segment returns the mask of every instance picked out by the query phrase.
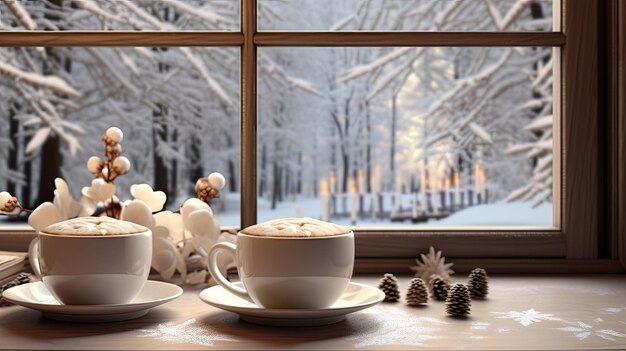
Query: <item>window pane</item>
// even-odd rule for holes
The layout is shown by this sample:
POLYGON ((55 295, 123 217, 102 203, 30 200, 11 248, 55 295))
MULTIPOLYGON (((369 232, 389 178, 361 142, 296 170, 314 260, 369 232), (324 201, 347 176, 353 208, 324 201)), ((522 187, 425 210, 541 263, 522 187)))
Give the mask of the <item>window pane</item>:
POLYGON ((453 0, 388 0, 382 1, 360 0, 343 0, 339 1, 329 0, 259 0, 259 30, 354 31, 526 31, 553 31, 553 0, 524 1, 520 0, 463 1, 453 0))
POLYGON ((139 31, 214 30, 239 30, 239 0, 136 0, 122 1, 98 0, 76 1, 54 0, 29 0, 27 1, 4 2, 0 3, 0 29, 5 30, 116 30, 139 31), (26 14, 26 16, 16 16, 15 13, 26 14))
POLYGON ((533 226, 549 227, 553 226, 552 197, 552 125, 552 48, 482 48, 434 47, 423 48, 261 48, 259 68, 259 220, 290 216, 311 216, 346 224, 369 225, 533 226))
POLYGON ((53 200, 54 177, 61 176, 66 180, 75 199, 80 198, 81 188, 89 185, 94 177, 85 166, 89 156, 103 156, 102 134, 109 126, 119 126, 124 132, 123 155, 130 159, 132 167, 129 173, 115 180, 118 197, 122 200, 130 199, 129 188, 131 184, 147 183, 168 195, 168 208, 176 210, 187 197, 195 197, 194 186, 196 180, 214 171, 222 172, 228 184, 211 206, 223 225, 239 225, 239 50, 235 48, 87 48, 0 48, 0 168, 0 190, 7 190, 18 198, 24 206, 31 208, 44 201, 53 200))

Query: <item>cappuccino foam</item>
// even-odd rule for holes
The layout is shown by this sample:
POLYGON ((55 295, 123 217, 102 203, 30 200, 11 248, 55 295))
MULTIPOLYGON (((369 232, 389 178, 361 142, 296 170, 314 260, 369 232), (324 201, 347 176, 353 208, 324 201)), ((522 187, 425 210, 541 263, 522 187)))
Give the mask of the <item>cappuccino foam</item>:
POLYGON ((318 220, 311 218, 282 218, 254 225, 246 228, 241 231, 244 234, 259 236, 286 237, 318 237, 339 235, 346 234, 351 231, 347 228, 339 225, 318 220))
POLYGON ((147 228, 137 224, 108 217, 79 217, 50 225, 42 231, 48 234, 86 236, 106 236, 132 234, 146 232, 147 228))

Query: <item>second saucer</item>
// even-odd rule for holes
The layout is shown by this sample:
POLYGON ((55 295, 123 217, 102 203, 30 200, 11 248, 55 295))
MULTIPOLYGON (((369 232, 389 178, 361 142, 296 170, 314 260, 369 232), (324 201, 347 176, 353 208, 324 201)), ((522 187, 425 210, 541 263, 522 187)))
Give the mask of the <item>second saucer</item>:
MULTIPOLYGON (((250 323, 274 326, 318 326, 336 323, 345 319, 346 315, 361 310, 371 307, 382 301, 385 295, 381 290, 365 285, 351 282, 340 298, 333 306, 323 309, 265 309, 232 294, 220 286, 215 286, 203 290, 200 294, 200 299, 210 305, 228 311, 239 314, 241 319, 250 323)), ((241 286, 241 282, 236 284, 241 286)))

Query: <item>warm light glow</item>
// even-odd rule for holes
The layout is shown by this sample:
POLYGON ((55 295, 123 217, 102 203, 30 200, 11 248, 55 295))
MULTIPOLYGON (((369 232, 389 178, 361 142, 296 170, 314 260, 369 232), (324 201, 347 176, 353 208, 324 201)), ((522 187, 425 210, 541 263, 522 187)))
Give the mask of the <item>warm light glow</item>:
POLYGON ((320 194, 323 195, 327 195, 329 192, 328 186, 328 182, 324 179, 323 179, 319 181, 320 194))

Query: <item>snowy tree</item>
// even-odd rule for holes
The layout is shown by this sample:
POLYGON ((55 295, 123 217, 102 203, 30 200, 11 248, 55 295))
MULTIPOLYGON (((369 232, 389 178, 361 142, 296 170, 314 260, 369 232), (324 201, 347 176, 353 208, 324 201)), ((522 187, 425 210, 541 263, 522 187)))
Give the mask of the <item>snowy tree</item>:
MULTIPOLYGON (((174 196, 178 188, 190 188, 198 175, 205 175, 201 165, 210 164, 211 169, 228 173, 231 186, 236 186, 238 177, 238 92, 238 54, 238 50, 217 48, 86 48, 23 49, 2 49, 3 63, 0 68, 4 86, 13 90, 10 94, 5 89, 2 98, 21 109, 15 114, 20 122, 18 129, 25 129, 24 133, 14 133, 15 128, 8 132, 11 137, 21 136, 22 140, 6 140, 13 148, 8 158, 32 159, 31 154, 42 152, 40 171, 40 179, 54 179, 63 164, 69 178, 89 179, 89 174, 75 174, 74 167, 84 161, 82 157, 60 159, 55 165, 45 165, 51 150, 68 147, 73 155, 88 146, 92 154, 100 140, 91 140, 80 135, 98 135, 111 124, 119 124, 135 137, 129 147, 142 180, 150 180, 153 173, 155 186, 174 196), (43 143, 58 139, 56 146, 43 143), (187 179, 179 179, 188 173, 187 179)), ((147 30, 226 29, 236 27, 238 20, 238 8, 233 2, 189 1, 36 1, 16 2, 6 0, 0 8, 4 30, 147 30)), ((21 179, 14 174, 1 174, 4 179, 21 179)), ((40 182, 39 191, 53 188, 40 182)), ((138 181, 129 176, 128 183, 138 181)))
MULTIPOLYGON (((551 78, 550 49, 518 48, 388 48, 372 61, 354 67, 344 75, 343 81, 348 82, 363 76, 377 77, 368 99, 374 99, 386 90, 396 91, 398 84, 412 75, 429 89, 437 91, 435 86, 444 88, 437 98, 429 101, 424 113, 416 119, 422 122, 412 124, 422 132, 421 138, 416 134, 420 156, 429 170, 428 158, 447 157, 458 173, 463 163, 471 173, 473 163, 480 162, 490 176, 491 189, 496 197, 506 197, 507 193, 521 185, 528 177, 518 169, 514 171, 502 165, 512 162, 510 154, 503 151, 518 142, 531 143, 533 139, 539 139, 533 148, 545 147, 528 155, 532 158, 543 157, 536 167, 532 182, 532 193, 527 186, 509 199, 538 195, 537 201, 550 200, 551 155, 546 147, 551 141, 551 124, 532 125, 527 128, 538 133, 519 133, 529 121, 536 117, 545 122, 544 116, 551 115, 551 78), (438 61, 443 60, 448 69, 432 70, 438 61)), ((465 2, 402 1, 382 3, 364 0, 359 2, 356 13, 346 18, 341 24, 342 28, 353 28, 361 18, 369 19, 373 25, 367 29, 424 30, 475 30, 548 29, 550 24, 547 20, 551 8, 544 3, 534 0, 465 2)))

